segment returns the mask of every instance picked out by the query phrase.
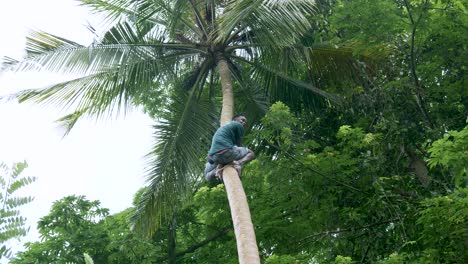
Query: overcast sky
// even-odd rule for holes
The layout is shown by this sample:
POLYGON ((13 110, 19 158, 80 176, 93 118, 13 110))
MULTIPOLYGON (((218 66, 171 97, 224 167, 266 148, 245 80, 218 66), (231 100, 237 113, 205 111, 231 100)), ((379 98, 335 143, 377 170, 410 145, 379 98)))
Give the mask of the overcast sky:
MULTIPOLYGON (((36 226, 37 220, 49 212, 52 202, 68 195, 84 195, 91 200, 100 200, 102 206, 110 209, 113 214, 131 206, 133 195, 143 185, 144 155, 149 152, 152 141, 151 119, 137 110, 105 122, 92 120, 85 120, 78 123, 69 135, 62 139, 63 132, 53 121, 68 113, 56 108, 27 104, 20 105, 15 102, 0 102, 0 160, 10 165, 14 162, 26 160, 29 166, 24 175, 36 176, 38 180, 26 188, 22 192, 35 197, 34 201, 21 209, 22 215, 27 217, 31 230, 28 236, 20 241, 11 243, 16 248, 25 242, 39 240, 36 226)), ((25 37, 29 29, 41 30, 85 44, 90 44, 94 37, 85 26, 88 22, 94 27, 103 26, 99 18, 73 0, 16 0, 0 2, 0 57, 7 56, 19 58, 23 55, 25 37)), ((38 88, 63 80, 67 77, 41 73, 0 73, 0 96, 28 88, 38 88)))

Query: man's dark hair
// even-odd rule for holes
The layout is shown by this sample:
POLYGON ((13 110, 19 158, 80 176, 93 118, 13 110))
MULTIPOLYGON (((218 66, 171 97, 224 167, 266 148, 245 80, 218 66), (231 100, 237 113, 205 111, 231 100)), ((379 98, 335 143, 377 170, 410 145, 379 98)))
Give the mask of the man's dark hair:
POLYGON ((234 120, 238 117, 244 116, 245 118, 245 115, 243 114, 237 114, 233 116, 232 120, 234 120))

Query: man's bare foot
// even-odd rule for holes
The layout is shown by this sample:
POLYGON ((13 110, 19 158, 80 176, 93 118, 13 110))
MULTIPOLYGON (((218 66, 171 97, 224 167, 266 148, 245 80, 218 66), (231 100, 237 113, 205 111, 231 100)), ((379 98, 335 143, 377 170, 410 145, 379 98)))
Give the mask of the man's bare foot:
POLYGON ((236 170, 238 174, 240 178, 241 176, 241 172, 242 166, 239 161, 233 161, 232 164, 233 168, 236 169, 236 170))
POLYGON ((215 173, 215 177, 219 179, 222 183, 223 179, 223 172, 224 166, 220 164, 219 164, 215 170, 216 171, 215 173))
POLYGON ((238 161, 234 161, 230 163, 225 165, 225 166, 219 165, 218 166, 215 170, 216 170, 215 176, 222 182, 223 180, 223 171, 226 167, 226 166, 230 166, 234 168, 237 172, 240 178, 241 176, 241 172, 242 166, 238 161))

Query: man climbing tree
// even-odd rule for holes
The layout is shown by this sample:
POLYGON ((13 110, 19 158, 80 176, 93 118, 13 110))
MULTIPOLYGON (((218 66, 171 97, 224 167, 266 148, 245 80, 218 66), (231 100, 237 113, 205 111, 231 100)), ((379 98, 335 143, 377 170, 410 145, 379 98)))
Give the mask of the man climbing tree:
POLYGON ((205 169, 205 176, 208 181, 213 181, 216 177, 222 180, 222 168, 227 164, 232 164, 237 171, 240 178, 241 174, 241 169, 244 164, 254 159, 255 155, 253 151, 247 148, 241 146, 242 138, 244 133, 244 129, 247 120, 245 116, 241 115, 235 115, 232 120, 232 121, 219 128, 213 136, 211 147, 208 153, 206 166, 205 169))

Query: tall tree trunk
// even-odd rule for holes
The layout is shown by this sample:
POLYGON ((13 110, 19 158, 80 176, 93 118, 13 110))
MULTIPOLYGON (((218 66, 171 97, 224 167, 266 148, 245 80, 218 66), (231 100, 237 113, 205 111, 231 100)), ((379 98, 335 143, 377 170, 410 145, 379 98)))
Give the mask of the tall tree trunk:
MULTIPOLYGON (((260 259, 256 239, 246 195, 236 169, 229 167, 223 170, 223 179, 226 190, 231 211, 231 215, 234 226, 239 260, 239 263, 244 264, 260 264, 260 259)), ((218 67, 221 79, 223 98, 223 103, 220 121, 222 126, 223 125, 232 120, 234 108, 234 99, 231 75, 227 62, 224 57, 218 56, 218 67)))

